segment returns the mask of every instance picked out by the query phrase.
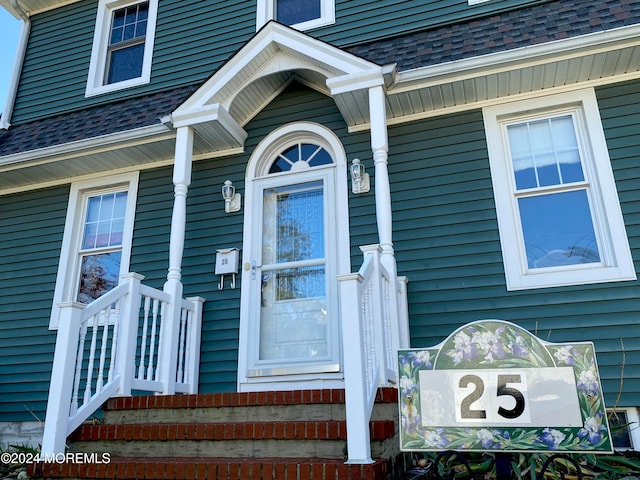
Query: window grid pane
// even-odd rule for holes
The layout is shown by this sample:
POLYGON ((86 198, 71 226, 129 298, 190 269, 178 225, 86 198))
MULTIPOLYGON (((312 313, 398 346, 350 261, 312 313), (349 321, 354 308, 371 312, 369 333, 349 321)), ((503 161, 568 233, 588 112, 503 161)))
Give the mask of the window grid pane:
POLYGON ((521 190, 560 185, 584 181, 584 177, 579 150, 573 124, 573 118, 569 115, 521 123, 508 126, 507 130, 512 162, 515 178, 516 190, 521 190))
POLYGON ((148 1, 140 4, 131 6, 116 10, 113 14, 111 33, 109 45, 112 45, 145 36, 148 13, 148 1))
POLYGON ((87 211, 84 229, 83 239, 81 244, 83 250, 121 246, 124 227, 127 193, 125 192, 114 192, 88 198, 87 203, 87 211))

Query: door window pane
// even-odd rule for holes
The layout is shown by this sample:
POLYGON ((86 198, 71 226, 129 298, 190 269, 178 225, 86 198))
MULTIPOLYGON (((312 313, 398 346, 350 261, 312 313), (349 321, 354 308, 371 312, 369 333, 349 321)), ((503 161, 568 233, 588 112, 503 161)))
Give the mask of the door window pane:
POLYGON ((518 202, 527 257, 528 268, 540 268, 600 262, 600 256, 595 236, 586 190, 573 191, 519 198, 518 202))
POLYGON ((260 291, 260 330, 259 359, 264 361, 287 360, 303 361, 326 358, 329 353, 329 327, 327 317, 326 290, 324 203, 324 181, 309 182, 264 189, 264 200, 262 254, 263 266, 260 291))

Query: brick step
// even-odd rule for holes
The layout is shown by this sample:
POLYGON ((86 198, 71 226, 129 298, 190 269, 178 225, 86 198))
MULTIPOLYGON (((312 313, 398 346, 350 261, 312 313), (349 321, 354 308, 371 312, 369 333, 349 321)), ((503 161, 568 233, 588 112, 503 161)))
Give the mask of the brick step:
MULTIPOLYGON (((320 404, 345 404, 345 389, 318 389, 316 390, 301 390, 279 391, 214 393, 206 394, 164 395, 133 396, 129 397, 117 397, 109 399, 106 406, 108 410, 170 408, 221 407, 231 407, 236 406, 240 407, 266 405, 297 405, 320 404)), ((397 389, 389 387, 378 389, 375 402, 397 402, 397 389)))
MULTIPOLYGON (((160 441, 183 440, 228 440, 251 439, 255 440, 268 439, 297 440, 347 440, 346 421, 324 421, 243 422, 193 423, 124 424, 109 425, 111 424, 83 425, 70 436, 70 441, 74 442, 103 440, 104 441, 160 441)), ((383 440, 394 437, 395 423, 391 420, 370 422, 370 435, 372 440, 383 440)))
POLYGON ((62 464, 50 463, 31 464, 27 472, 30 477, 44 479, 109 479, 132 480, 159 479, 176 480, 181 479, 210 480, 384 480, 391 471, 390 461, 378 460, 371 464, 359 465, 349 465, 338 459, 320 459, 252 458, 241 459, 233 458, 163 458, 115 457, 108 463, 66 463, 62 464))
MULTIPOLYGON (((345 421, 344 390, 338 389, 322 390, 284 391, 187 395, 122 397, 110 399, 105 406, 103 422, 111 424, 162 423, 194 423, 266 421, 331 420, 345 421)), ((378 391, 372 420, 380 419, 384 420, 397 417, 397 390, 393 388, 382 388, 378 391)))
POLYGON ((202 479, 249 480, 253 479, 312 480, 386 480, 397 474, 398 445, 397 434, 397 389, 383 388, 378 391, 370 424, 371 453, 374 463, 365 465, 348 465, 344 463, 347 441, 344 389, 160 396, 156 395, 112 398, 106 403, 100 423, 83 425, 69 436, 69 451, 83 456, 90 463, 37 464, 29 467, 30 478, 73 479, 202 479), (105 453, 109 453, 110 463, 93 463, 105 453))
MULTIPOLYGON (((322 422, 270 422, 198 424, 124 425, 103 425, 83 426, 70 437, 72 452, 96 453, 109 452, 115 456, 133 455, 142 457, 205 456, 253 457, 276 456, 303 458, 344 458, 347 435, 345 422, 328 421, 322 422)), ((394 443, 395 423, 391 421, 377 421, 370 424, 372 456, 381 455, 394 443)))

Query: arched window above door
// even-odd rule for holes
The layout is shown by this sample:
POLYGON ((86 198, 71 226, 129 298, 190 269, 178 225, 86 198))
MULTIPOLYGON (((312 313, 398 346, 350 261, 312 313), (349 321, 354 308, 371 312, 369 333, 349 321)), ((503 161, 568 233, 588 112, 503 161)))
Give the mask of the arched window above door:
POLYGON ((333 159, 327 150, 316 144, 301 142, 287 148, 277 155, 268 171, 269 174, 291 171, 299 171, 314 167, 333 163, 333 159))

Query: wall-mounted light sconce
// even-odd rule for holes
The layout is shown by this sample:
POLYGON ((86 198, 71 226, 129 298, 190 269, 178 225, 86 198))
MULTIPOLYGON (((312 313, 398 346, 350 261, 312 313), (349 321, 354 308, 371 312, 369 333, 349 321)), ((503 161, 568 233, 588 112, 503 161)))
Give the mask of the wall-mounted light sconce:
POLYGON ((352 183, 352 192, 355 194, 365 193, 369 192, 370 188, 370 182, 368 173, 366 173, 364 165, 357 158, 352 161, 350 168, 350 172, 352 183))
POLYGON ((230 180, 226 180, 222 188, 222 195, 224 199, 225 203, 225 212, 230 213, 239 211, 241 207, 241 196, 239 193, 235 193, 235 188, 230 180))

